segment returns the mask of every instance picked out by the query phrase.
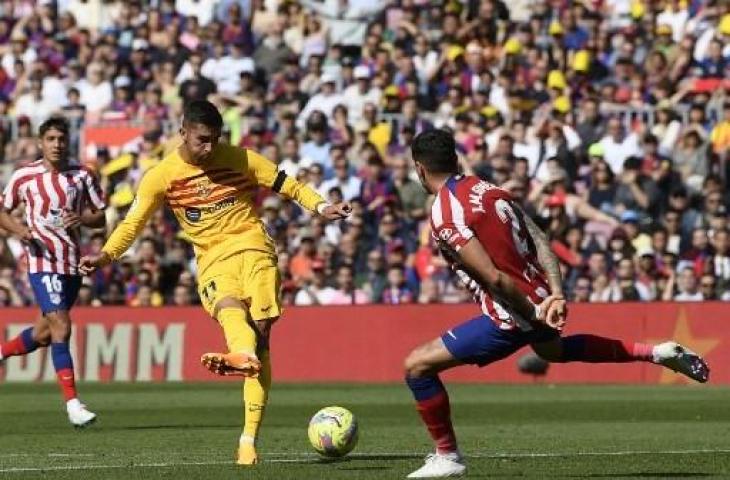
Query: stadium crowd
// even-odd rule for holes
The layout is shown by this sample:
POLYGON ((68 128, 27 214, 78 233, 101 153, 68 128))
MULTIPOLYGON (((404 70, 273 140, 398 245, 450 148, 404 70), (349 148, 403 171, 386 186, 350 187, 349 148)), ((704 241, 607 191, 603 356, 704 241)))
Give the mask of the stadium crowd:
MULTIPOLYGON (((42 1, 2 0, 0 12, 0 186, 13 169, 38 157, 35 127, 51 114, 65 115, 75 127, 74 146, 81 161, 98 172, 108 195, 111 227, 126 215, 138 179, 174 146, 183 102, 205 96, 223 112, 225 141, 258 150, 292 176, 310 184, 331 201, 352 201, 353 216, 340 224, 324 224, 289 201, 261 190, 258 195, 262 218, 276 242, 286 305, 465 302, 470 296, 454 279, 430 237, 428 196, 416 179, 407 147, 415 134, 433 127, 453 129, 464 170, 502 186, 545 228, 561 261, 570 298, 577 302, 730 299, 730 240, 728 236, 728 154, 730 142, 730 2, 719 0, 449 0, 166 0, 150 1, 75 0, 42 1), (142 136, 119 150, 102 144, 81 149, 78 131, 100 122, 141 124, 142 136)), ((168 211, 159 211, 125 259, 85 280, 78 302, 85 305, 185 305, 198 302, 191 249, 168 211)), ((32 300, 20 242, 0 233, 0 305, 26 305, 32 300)), ((84 242, 86 251, 99 251, 106 234, 92 231, 84 242)))

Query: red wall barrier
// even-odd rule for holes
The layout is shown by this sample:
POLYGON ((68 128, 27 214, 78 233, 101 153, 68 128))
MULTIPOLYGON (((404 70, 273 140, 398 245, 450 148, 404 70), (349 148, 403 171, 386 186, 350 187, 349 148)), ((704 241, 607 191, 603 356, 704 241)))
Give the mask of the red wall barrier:
MULTIPOLYGON (((450 327, 479 313, 475 305, 438 305, 434 306, 310 307, 288 309, 273 329, 272 354, 275 380, 291 382, 349 381, 354 382, 401 382, 403 359, 412 348, 437 336, 450 327)), ((224 349, 223 337, 218 325, 199 308, 78 308, 73 311, 74 329, 72 344, 79 378, 89 381, 146 381, 215 380, 197 363, 201 353, 224 349)), ((725 327, 730 311, 730 304, 714 303, 693 303, 572 305, 566 334, 589 333, 646 342, 655 342, 673 338, 704 355, 714 368, 710 382, 730 384, 730 371, 722 367, 730 362, 730 329, 725 327)), ((684 381, 683 377, 649 363, 612 365, 571 364, 551 366, 543 382, 671 383, 684 381)), ((0 364, 0 381, 34 381, 55 379, 49 356, 42 350, 25 357, 13 357, 0 364)), ((534 378, 517 372, 516 361, 525 351, 485 368, 460 367, 445 375, 449 381, 534 382, 534 378)), ((11 337, 30 324, 38 314, 36 309, 4 309, 0 310, 0 339, 11 337)))

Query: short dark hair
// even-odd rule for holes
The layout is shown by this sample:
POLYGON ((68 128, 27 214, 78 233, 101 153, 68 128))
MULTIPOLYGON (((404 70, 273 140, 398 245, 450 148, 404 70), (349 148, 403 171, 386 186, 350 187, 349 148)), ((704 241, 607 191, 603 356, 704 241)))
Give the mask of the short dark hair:
POLYGON ((190 102, 184 107, 183 118, 183 124, 191 124, 195 123, 218 129, 222 129, 223 122, 222 117, 216 107, 210 102, 206 100, 195 100, 190 102))
POLYGON ((53 129, 57 130, 61 132, 68 137, 69 133, 69 125, 65 118, 55 116, 57 117, 51 117, 42 123, 39 128, 39 136, 42 138, 49 130, 53 129))
POLYGON ((452 134, 446 130, 438 129, 432 129, 421 133, 416 136, 411 144, 411 148, 413 159, 424 166, 426 170, 432 173, 458 173, 458 159, 456 153, 456 145, 452 134))

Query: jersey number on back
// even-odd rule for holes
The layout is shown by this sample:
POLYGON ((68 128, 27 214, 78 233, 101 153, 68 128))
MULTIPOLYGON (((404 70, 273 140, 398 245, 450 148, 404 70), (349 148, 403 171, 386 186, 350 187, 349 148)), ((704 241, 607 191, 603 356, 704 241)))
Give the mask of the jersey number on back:
POLYGON ((510 222, 512 235, 515 246, 520 256, 524 257, 529 254, 529 245, 527 241, 521 234, 521 226, 517 216, 509 202, 503 199, 498 199, 495 203, 496 212, 502 222, 505 223, 510 222))
POLYGON ((523 271, 523 276, 528 282, 532 282, 538 274, 539 270, 529 259, 530 249, 528 240, 523 236, 520 222, 514 210, 509 202, 503 199, 500 199, 495 202, 495 208, 498 216, 503 223, 511 222, 511 231, 513 239, 517 252, 525 261, 526 267, 523 271))

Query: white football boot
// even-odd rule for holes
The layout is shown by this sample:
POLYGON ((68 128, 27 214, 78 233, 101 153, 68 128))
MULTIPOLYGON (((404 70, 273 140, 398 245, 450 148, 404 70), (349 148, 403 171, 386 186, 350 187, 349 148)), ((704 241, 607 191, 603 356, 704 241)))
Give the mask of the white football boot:
POLYGON ((97 417, 95 413, 89 411, 84 404, 80 403, 77 398, 67 401, 67 411, 69 420, 72 425, 77 428, 83 428, 94 423, 97 417))
POLYGON ((462 456, 456 451, 451 453, 443 454, 437 453, 429 454, 426 458, 424 466, 408 475, 408 478, 439 478, 463 476, 466 472, 466 468, 462 456))
POLYGON ((674 371, 682 374, 698 382, 703 383, 708 382, 710 370, 706 362, 696 353, 677 343, 672 341, 668 341, 655 346, 653 350, 653 361, 674 371))

